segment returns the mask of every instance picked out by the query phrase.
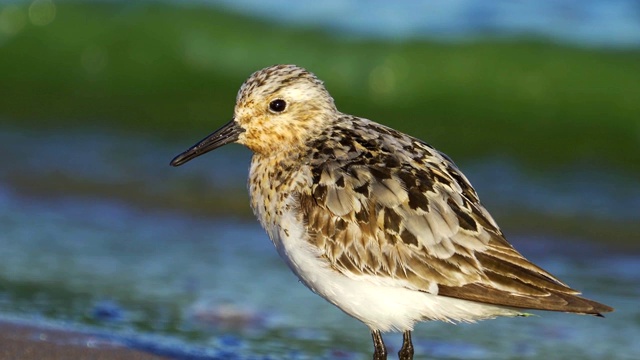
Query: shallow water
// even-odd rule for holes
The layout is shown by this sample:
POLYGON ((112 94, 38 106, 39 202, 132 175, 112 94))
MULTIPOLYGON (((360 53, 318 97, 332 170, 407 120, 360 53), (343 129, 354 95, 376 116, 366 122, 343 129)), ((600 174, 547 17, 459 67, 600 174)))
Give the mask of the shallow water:
POLYGON ((399 2, 354 0, 335 0, 312 3, 288 0, 163 0, 175 4, 208 4, 214 6, 224 6, 244 14, 248 14, 296 26, 317 27, 330 32, 356 37, 396 39, 425 38, 448 41, 480 36, 496 36, 500 37, 519 36, 546 38, 560 42, 596 47, 616 47, 637 48, 640 43, 640 7, 636 0, 590 0, 586 1, 564 0, 544 0, 510 1, 458 0, 406 1, 399 2))
MULTIPOLYGON (((78 134, 24 132, 13 128, 0 132, 0 151, 9 162, 0 169, 0 316, 84 328, 130 346, 182 358, 367 359, 372 347, 367 329, 303 287, 280 260, 267 237, 253 219, 232 213, 220 217, 182 207, 164 194, 179 191, 184 186, 196 186, 205 196, 243 186, 249 153, 225 150, 175 170, 167 165, 171 157, 185 146, 166 145, 154 140, 87 132, 78 134), (141 204, 138 200, 141 192, 160 198, 157 202, 141 204), (38 178, 45 182, 57 179, 60 185, 38 184, 38 178), (112 197, 114 185, 126 189, 112 197), (80 184, 93 184, 82 189, 66 188, 80 184), (71 176, 82 181, 67 182, 71 176)), ((432 358, 503 359, 530 358, 637 359, 640 353, 640 307, 640 252, 618 250, 605 243, 594 244, 560 235, 551 236, 517 231, 509 238, 524 255, 591 297, 617 308, 605 318, 538 312, 534 317, 488 321, 477 324, 452 325, 439 323, 420 324, 414 334, 415 352, 432 358)), ((604 186, 612 179, 596 180, 606 189, 599 193, 602 212, 584 208, 585 190, 578 185, 562 206, 545 207, 543 199, 568 192, 549 187, 514 170, 507 162, 496 161, 494 165, 469 165, 471 177, 478 180, 481 196, 500 193, 478 167, 511 174, 499 177, 512 188, 502 195, 511 201, 515 193, 524 192, 533 204, 530 209, 552 214, 581 212, 605 219, 618 193, 604 186), (566 204, 576 197, 574 208, 566 204)), ((397 334, 385 337, 392 353, 398 350, 401 339, 397 334)), ((497 209, 512 209, 518 206, 496 197, 497 209)), ((634 209, 636 197, 625 197, 626 210, 634 209)), ((625 187, 624 178, 613 188, 625 187)), ((247 207, 246 198, 238 200, 247 207)))
POLYGON ((470 0, 410 1, 397 2, 352 0, 348 1, 327 1, 310 6, 301 2, 286 0, 259 1, 255 0, 220 0, 214 1, 198 0, 198 2, 220 2, 239 11, 252 13, 264 17, 304 26, 317 25, 335 32, 354 34, 358 36, 400 39, 423 37, 448 40, 487 35, 508 37, 522 35, 548 38, 558 41, 590 46, 621 47, 637 47, 640 42, 640 23, 638 15, 640 9, 637 1, 629 0, 610 1, 606 0, 592 0, 586 1, 560 0, 496 1, 470 0), (284 7, 287 11, 273 11, 284 7))

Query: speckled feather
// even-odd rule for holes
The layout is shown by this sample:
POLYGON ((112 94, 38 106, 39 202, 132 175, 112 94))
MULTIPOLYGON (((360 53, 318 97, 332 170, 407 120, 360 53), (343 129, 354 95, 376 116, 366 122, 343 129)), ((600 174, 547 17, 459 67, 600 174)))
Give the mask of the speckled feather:
POLYGON ((306 286, 371 328, 375 341, 380 331, 411 331, 415 322, 424 320, 473 321, 501 316, 522 316, 522 309, 537 309, 599 315, 614 309, 582 297, 551 274, 528 261, 510 245, 466 178, 448 157, 420 140, 369 120, 339 112, 322 82, 305 69, 292 65, 277 65, 255 72, 242 86, 237 97, 233 120, 172 161, 175 166, 232 141, 245 145, 254 152, 250 169, 249 186, 252 208, 285 262, 306 286), (275 101, 281 105, 274 109, 271 105, 275 101))
POLYGON ((351 278, 367 275, 392 279, 408 289, 503 306, 597 314, 608 309, 597 303, 575 296, 580 293, 570 288, 550 274, 527 260, 508 243, 494 220, 482 205, 473 187, 448 157, 420 140, 369 120, 340 113, 319 80, 303 69, 292 66, 277 66, 254 73, 239 92, 237 110, 255 100, 257 92, 268 100, 287 96, 281 90, 296 84, 308 93, 307 102, 290 103, 289 112, 295 113, 282 128, 271 128, 267 136, 280 131, 287 134, 273 141, 239 139, 255 151, 250 178, 250 190, 254 211, 273 239, 279 228, 278 218, 286 209, 299 213, 308 233, 304 240, 319 249, 322 257, 336 272, 351 278), (294 200, 282 208, 271 204, 283 204, 290 195, 294 200))
POLYGON ((310 186, 297 189, 296 194, 309 231, 308 241, 320 248, 332 267, 346 276, 369 275, 382 276, 402 281, 406 287, 416 290, 493 304, 536 309, 598 313, 592 302, 573 296, 579 294, 542 269, 528 261, 507 242, 493 219, 481 204, 475 191, 464 176, 448 158, 420 140, 367 120, 341 114, 337 123, 309 144, 310 153, 304 156, 312 176, 310 186))

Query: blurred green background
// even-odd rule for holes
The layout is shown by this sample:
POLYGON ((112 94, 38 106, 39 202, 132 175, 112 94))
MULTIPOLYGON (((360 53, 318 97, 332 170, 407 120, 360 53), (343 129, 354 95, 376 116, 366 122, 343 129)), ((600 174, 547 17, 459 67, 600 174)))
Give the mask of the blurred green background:
POLYGON ((547 322, 535 320, 521 339, 481 339, 495 333, 517 334, 515 323, 497 322, 477 330, 435 326, 427 336, 456 357, 472 357, 479 345, 487 358, 627 358, 639 346, 631 341, 640 330, 638 310, 640 229, 640 44, 640 27, 632 12, 618 6, 603 12, 606 0, 591 3, 527 1, 517 3, 535 10, 516 10, 505 2, 462 1, 477 9, 458 26, 469 30, 449 36, 438 30, 437 14, 424 14, 423 32, 399 34, 381 23, 372 34, 339 25, 337 20, 358 25, 384 2, 327 2, 297 21, 285 16, 301 3, 273 0, 264 12, 254 11, 260 2, 204 1, 0 1, 0 228, 0 314, 68 321, 115 331, 152 333, 209 347, 220 347, 219 338, 230 331, 250 343, 244 351, 284 355, 292 347, 314 358, 335 347, 361 355, 370 353, 366 329, 329 306, 295 282, 250 213, 245 185, 250 153, 239 146, 231 145, 177 169, 169 167, 169 159, 231 119, 237 89, 252 72, 275 63, 293 63, 309 69, 324 81, 341 111, 371 119, 419 137, 452 157, 475 186, 482 200, 518 249, 586 293, 621 310, 597 334, 588 320, 547 322), (497 14, 486 12, 493 6, 507 11, 505 18, 537 24, 548 33, 498 26, 497 14), (584 29, 580 42, 565 34, 574 29, 584 29), (536 12, 545 7, 549 14, 561 13, 551 21, 536 12), (530 352, 531 338, 547 334, 530 352), (453 336, 472 348, 448 343, 453 336), (594 24, 620 24, 604 29, 594 24), (623 329, 629 337, 616 336, 623 329))
POLYGON ((562 166, 579 160, 638 174, 640 158, 640 51, 636 49, 582 48, 529 37, 479 38, 442 42, 414 39, 372 39, 325 31, 317 26, 294 26, 261 20, 202 5, 183 6, 149 2, 86 3, 37 1, 3 6, 0 26, 0 116, 3 122, 42 129, 69 127, 102 128, 149 133, 169 139, 189 139, 203 134, 230 118, 237 88, 252 71, 276 63, 293 63, 306 67, 323 79, 342 111, 364 116, 411 133, 432 143, 458 159, 471 159, 503 153, 532 166, 562 166))
MULTIPOLYGON (((616 43, 612 34, 611 44, 574 43, 533 34, 472 32, 465 37, 446 38, 411 36, 369 36, 322 26, 321 22, 280 21, 248 15, 253 11, 187 2, 58 2, 40 0, 28 2, 6 2, 0 9, 0 124, 45 134, 54 131, 114 132, 130 138, 142 135, 184 148, 230 119, 238 87, 253 71, 277 63, 294 63, 307 68, 322 78, 342 111, 366 117, 417 136, 451 156, 460 166, 496 160, 514 164, 518 173, 549 183, 586 170, 582 178, 606 178, 600 182, 583 184, 585 199, 599 193, 599 187, 618 188, 618 182, 635 190, 640 171, 640 48, 616 43)), ((211 198, 184 195, 177 190, 147 196, 136 187, 115 187, 59 173, 37 176, 13 176, 10 185, 31 191, 112 196, 143 204, 219 213, 222 207, 211 207, 211 198)), ((615 241, 634 245, 638 225, 623 216, 625 226, 596 219, 597 225, 565 212, 559 216, 573 218, 572 224, 557 224, 558 214, 549 216, 547 229, 563 229, 598 238, 607 237, 610 231, 623 232, 615 241)), ((222 211, 250 216, 243 187, 237 187, 235 197, 211 195, 225 206, 222 211)), ((531 214, 524 208, 517 213, 505 210, 505 225, 528 226, 531 214)), ((635 191, 627 199, 633 205, 626 213, 640 213, 635 191)), ((588 201, 578 207, 593 207, 588 201)))

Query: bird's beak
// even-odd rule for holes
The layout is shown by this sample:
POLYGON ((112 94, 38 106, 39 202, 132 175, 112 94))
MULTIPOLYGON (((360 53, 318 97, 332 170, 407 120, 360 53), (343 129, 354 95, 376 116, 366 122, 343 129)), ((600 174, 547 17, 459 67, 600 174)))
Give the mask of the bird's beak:
POLYGON ((236 141, 241 133, 245 131, 235 120, 232 120, 187 150, 175 157, 171 162, 171 166, 179 166, 194 158, 220 147, 229 143, 236 141))

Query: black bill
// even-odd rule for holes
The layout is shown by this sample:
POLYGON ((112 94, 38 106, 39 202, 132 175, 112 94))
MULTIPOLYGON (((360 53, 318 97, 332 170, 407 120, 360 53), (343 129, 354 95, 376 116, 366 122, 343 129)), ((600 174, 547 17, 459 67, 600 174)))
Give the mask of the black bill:
POLYGON ((187 150, 175 157, 171 162, 171 166, 179 166, 187 162, 192 159, 229 143, 234 142, 238 139, 238 137, 244 130, 233 120, 232 120, 187 150))

